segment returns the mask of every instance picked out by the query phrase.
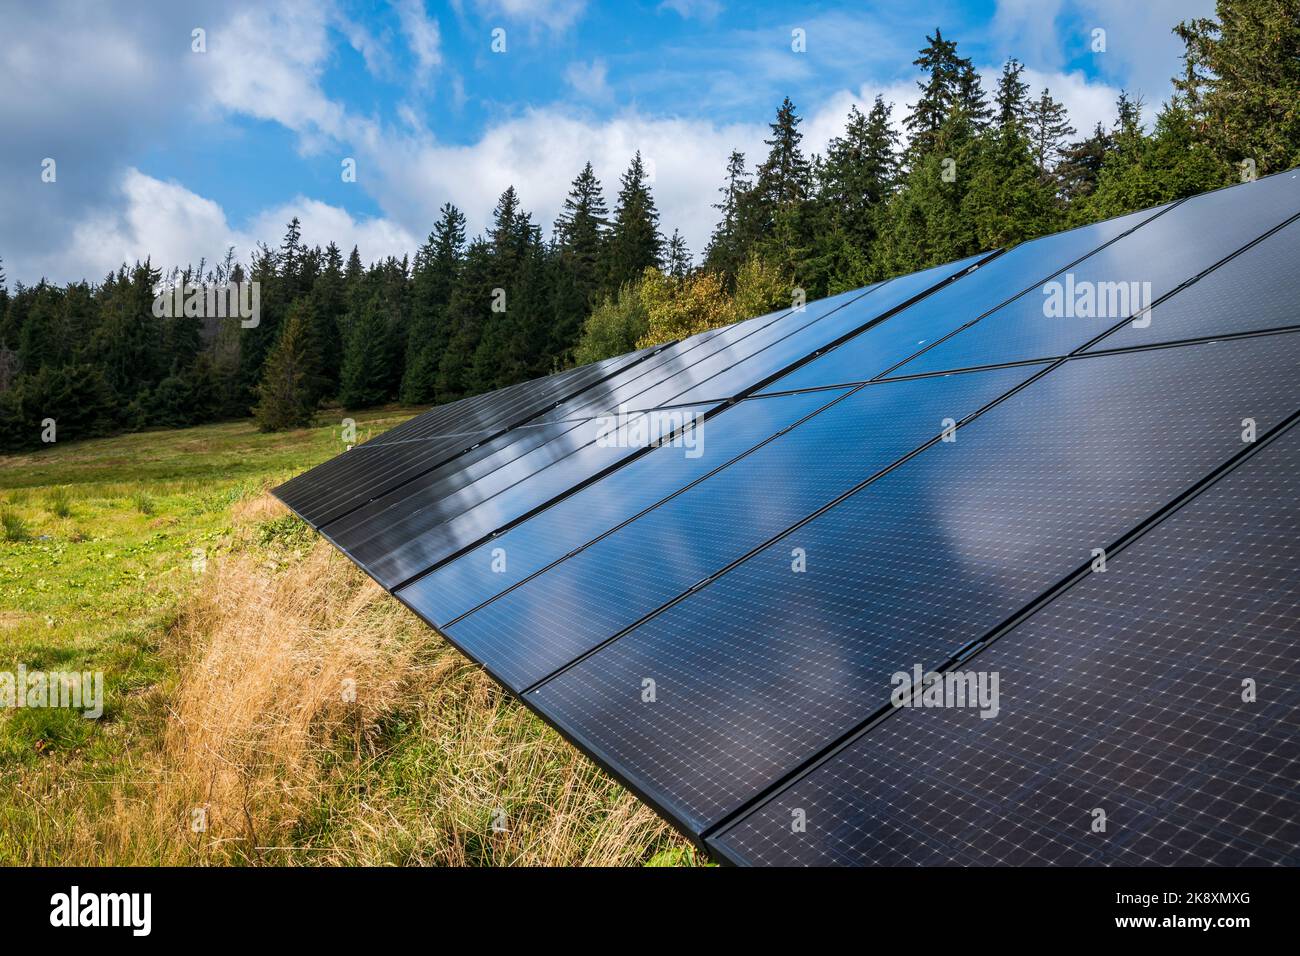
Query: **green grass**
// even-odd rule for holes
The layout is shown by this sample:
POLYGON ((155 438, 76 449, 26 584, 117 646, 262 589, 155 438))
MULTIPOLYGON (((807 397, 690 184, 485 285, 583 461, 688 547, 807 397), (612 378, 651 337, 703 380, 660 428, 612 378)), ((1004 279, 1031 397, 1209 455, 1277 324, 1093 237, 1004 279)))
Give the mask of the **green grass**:
MULTIPOLYGON (((176 862, 175 843, 117 845, 123 820, 148 802, 165 761, 167 729, 174 724, 182 681, 195 665, 192 648, 178 645, 178 625, 203 589, 204 571, 212 561, 251 561, 266 588, 319 544, 316 534, 293 515, 270 516, 250 505, 270 488, 343 450, 339 415, 321 415, 313 428, 263 435, 249 421, 134 434, 48 448, 0 460, 0 670, 97 671, 104 674, 104 716, 92 721, 71 710, 0 709, 0 865, 176 862)), ((318 752, 320 790, 276 836, 274 853, 223 846, 187 862, 372 863, 497 863, 596 860, 671 865, 702 863, 685 843, 639 810, 628 794, 435 637, 436 679, 421 683, 408 711, 391 714, 369 732, 366 755, 349 747, 318 752), (482 830, 485 803, 504 806, 517 828, 513 837, 499 839, 482 830)), ((394 636, 426 640, 426 627, 382 593, 378 611, 392 616, 394 636)), ((409 417, 410 410, 390 409, 356 414, 360 441, 409 417)), ((353 625, 344 619, 329 624, 349 636, 353 625)))
MULTIPOLYGON (((0 710, 0 863, 32 861, 22 832, 40 829, 32 822, 45 811, 20 784, 56 765, 84 788, 88 806, 110 797, 94 787, 130 771, 136 744, 154 742, 167 721, 166 695, 175 677, 175 664, 163 651, 164 638, 182 603, 196 588, 195 554, 214 557, 231 548, 231 506, 341 452, 340 417, 320 415, 316 427, 277 434, 261 434, 249 420, 174 431, 153 431, 51 447, 26 455, 0 456, 0 662, 0 671, 14 673, 20 664, 31 670, 100 671, 104 674, 105 712, 101 720, 87 720, 71 710, 0 710)), ((411 410, 388 409, 352 415, 363 439, 410 417, 411 410)))
POLYGON ((28 525, 16 507, 10 505, 0 508, 0 527, 2 527, 4 540, 8 542, 19 542, 27 540, 30 536, 28 525))
POLYGON ((62 485, 51 490, 47 496, 47 503, 49 511, 57 518, 68 518, 72 516, 71 498, 68 489, 62 485))

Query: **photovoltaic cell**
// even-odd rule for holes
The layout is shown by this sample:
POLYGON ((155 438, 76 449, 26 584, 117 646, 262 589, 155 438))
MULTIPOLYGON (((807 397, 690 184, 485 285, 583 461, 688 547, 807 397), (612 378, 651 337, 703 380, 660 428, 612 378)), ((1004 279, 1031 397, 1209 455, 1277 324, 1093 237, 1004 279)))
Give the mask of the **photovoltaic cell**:
POLYGON ((1219 335, 1246 333, 1300 325, 1300 304, 1297 300, 1295 276, 1300 267, 1300 220, 1290 224, 1221 266, 1138 320, 1139 324, 1127 323, 1092 346, 1089 351, 1107 350, 1219 335))
POLYGON ((808 323, 796 334, 791 334, 717 376, 699 383, 676 397, 674 401, 703 401, 709 398, 726 397, 753 386, 808 355, 825 348, 864 325, 902 306, 937 285, 959 276, 990 257, 986 253, 890 280, 875 289, 873 294, 859 297, 814 323, 808 323))
MULTIPOLYGON (((517 691, 531 685, 835 499, 1028 378, 1028 369, 1013 369, 868 386, 830 406, 759 449, 449 627, 445 632, 517 691)), ((595 487, 593 497, 617 493, 619 486, 595 487)))
POLYGON ((687 449, 668 446, 654 450, 594 484, 566 498, 532 518, 403 588, 398 595, 436 625, 444 625, 714 470, 832 401, 842 390, 825 391, 742 401, 713 419, 700 431, 699 456, 687 455, 687 449))
MULTIPOLYGON (((606 423, 594 418, 580 423, 551 423, 541 430, 557 429, 559 433, 519 458, 479 479, 461 482, 459 475, 451 478, 460 485, 455 489, 426 490, 422 482, 413 483, 409 494, 394 500, 380 499, 324 530, 385 587, 393 588, 524 515, 639 452, 640 448, 598 441, 606 423)), ((680 417, 704 415, 713 406, 689 406, 671 413, 680 417)), ((631 421, 649 417, 638 412, 631 421)))
POLYGON ((1006 619, 1165 505, 1243 449, 1241 420, 1251 416, 1262 434, 1295 411, 1300 334, 1080 359, 1062 364, 956 432, 956 442, 936 444, 637 627, 575 663, 528 694, 532 705, 692 833, 705 831, 842 737, 889 700, 891 674, 915 664, 935 666, 1006 619), (642 702, 646 686, 654 686, 654 702, 642 702), (797 549, 802 549, 807 564, 796 571, 797 549))
POLYGON ((761 392, 773 392, 870 380, 1019 294, 1073 262, 1160 214, 1167 207, 1159 207, 1044 237, 1019 245, 963 277, 958 284, 939 290, 917 304, 771 383, 761 392))
POLYGON ((892 374, 914 374, 1066 355, 1141 310, 1140 304, 1150 304, 1300 211, 1300 175, 1286 173, 1188 199, 1069 270, 1065 275, 941 343, 906 363, 892 374), (1049 315, 1049 308, 1058 300, 1061 307, 1049 315))
POLYGON ((647 350, 573 369, 549 378, 522 383, 505 390, 434 408, 276 488, 276 494, 313 526, 319 526, 379 494, 497 434, 548 410, 556 403, 636 365, 651 355, 647 350))
MULTIPOLYGON (((779 320, 782 312, 704 333, 666 347, 649 358, 608 377, 531 422, 533 430, 513 429, 443 466, 396 470, 381 463, 358 475, 364 497, 359 497, 356 484, 331 482, 348 496, 349 507, 314 515, 333 541, 370 570, 361 556, 368 540, 379 539, 395 549, 475 506, 532 473, 584 448, 593 440, 593 427, 577 430, 599 416, 639 399, 653 407, 659 398, 670 397, 750 353, 742 349, 747 340, 779 320), (496 469, 508 469, 507 475, 494 475, 496 469)), ((860 291, 810 305, 804 319, 810 322, 861 293, 860 291)), ((434 541, 411 546, 442 555, 456 550, 434 541)), ((422 566, 386 580, 386 586, 393 586, 422 566)), ((591 452, 585 457, 605 461, 609 456, 591 452)))
POLYGON ((739 820, 711 842, 735 863, 789 865, 1300 865, 1300 508, 1300 429, 1292 428, 1110 560, 1106 573, 1090 574, 961 667, 1000 675, 1000 712, 987 720, 971 709, 899 709, 739 820), (1243 699, 1243 680, 1255 681, 1256 700, 1243 699), (806 831, 792 832, 792 814, 800 810, 806 831), (1105 811, 1105 831, 1093 830, 1096 809, 1105 811))
MULTIPOLYGON (((597 442, 600 419, 557 425, 565 430, 474 481, 462 480, 463 471, 451 476, 430 471, 340 517, 325 528, 328 537, 388 588, 394 588, 541 507, 554 498, 635 456, 637 449, 603 446, 597 442)), ((967 260, 876 287, 825 299, 762 323, 744 323, 724 329, 665 369, 647 373, 641 370, 659 360, 659 356, 629 371, 638 373, 636 381, 609 393, 607 387, 617 376, 539 420, 542 426, 563 415, 618 412, 623 406, 680 404, 694 386, 707 382, 728 390, 749 387, 774 370, 772 362, 782 362, 787 340, 803 340, 800 351, 828 340, 823 333, 808 332, 822 327, 823 318, 851 303, 881 301, 871 309, 890 309, 900 294, 913 298, 935 284, 960 273, 970 264, 967 260), (739 380, 731 372, 743 363, 746 369, 739 380)), ((857 322, 870 321, 870 312, 857 322)))

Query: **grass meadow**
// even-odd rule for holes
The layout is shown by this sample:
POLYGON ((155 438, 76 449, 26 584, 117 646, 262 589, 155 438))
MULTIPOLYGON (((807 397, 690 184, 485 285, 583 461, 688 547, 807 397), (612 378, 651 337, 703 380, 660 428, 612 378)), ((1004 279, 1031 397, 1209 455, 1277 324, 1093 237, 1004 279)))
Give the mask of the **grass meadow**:
MULTIPOLYGON (((104 713, 96 720, 70 709, 0 708, 0 865, 688 865, 702 862, 691 846, 275 501, 267 489, 342 450, 339 418, 322 415, 315 427, 268 436, 246 421, 54 446, 34 454, 0 457, 0 671, 98 671, 104 674, 104 713)), ((387 429, 415 412, 392 408, 356 415, 359 438, 387 429)))

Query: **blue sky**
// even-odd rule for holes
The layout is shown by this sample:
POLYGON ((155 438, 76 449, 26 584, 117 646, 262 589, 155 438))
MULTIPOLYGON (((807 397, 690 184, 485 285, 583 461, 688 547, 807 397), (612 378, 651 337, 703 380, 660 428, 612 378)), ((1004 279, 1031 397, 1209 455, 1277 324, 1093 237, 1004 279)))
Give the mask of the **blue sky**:
POLYGON ((474 230, 482 227, 499 192, 511 182, 547 230, 576 171, 591 158, 610 198, 627 160, 637 148, 649 159, 666 230, 679 226, 697 254, 708 237, 725 155, 734 146, 759 160, 765 125, 786 94, 800 109, 810 152, 837 133, 850 106, 883 93, 901 116, 915 92, 915 52, 937 25, 991 79, 1007 55, 1023 59, 1035 90, 1045 85, 1069 106, 1078 130, 1109 119, 1120 87, 1140 92, 1153 109, 1167 96, 1181 47, 1169 30, 1180 19, 1211 13, 1211 0, 993 0, 816 4, 679 0, 614 3, 555 0, 246 2, 29 4, 0 0, 7 35, 0 51, 0 256, 10 280, 98 278, 122 260, 151 255, 164 266, 220 256, 229 244, 245 259, 255 241, 277 242, 290 215, 300 215, 308 242, 358 244, 365 259, 414 251, 447 199, 463 207, 474 230), (40 180, 45 158, 56 160, 56 181, 40 180), (339 175, 347 157, 356 161, 355 183, 339 175), (1093 52, 1093 29, 1105 30, 1106 50, 1093 52), (193 30, 203 29, 206 52, 193 51, 193 30), (803 53, 791 49, 796 29, 807 39, 803 53))

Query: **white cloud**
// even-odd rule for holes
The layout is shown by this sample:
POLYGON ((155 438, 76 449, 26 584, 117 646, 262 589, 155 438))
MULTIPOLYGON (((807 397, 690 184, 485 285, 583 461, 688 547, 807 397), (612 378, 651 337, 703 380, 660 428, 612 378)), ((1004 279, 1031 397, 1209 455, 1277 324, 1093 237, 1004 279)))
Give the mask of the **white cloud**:
POLYGON ((430 138, 389 137, 367 162, 378 164, 376 197, 386 216, 418 236, 427 231, 443 201, 453 201, 466 213, 471 230, 482 229, 500 193, 511 184, 519 190, 525 208, 548 230, 561 206, 570 180, 590 159, 612 206, 619 178, 638 148, 656 172, 652 188, 667 231, 679 226, 694 250, 701 249, 712 229, 716 212, 712 207, 729 152, 734 146, 757 157, 767 128, 761 124, 720 126, 707 121, 648 117, 631 111, 601 122, 554 109, 538 109, 499 123, 471 145, 442 144, 430 138))
POLYGON ((247 262, 259 241, 275 246, 284 232, 286 223, 296 215, 301 221, 302 239, 309 246, 337 243, 345 255, 356 245, 364 262, 411 254, 418 244, 414 236, 396 223, 382 218, 357 219, 341 208, 301 196, 256 214, 244 229, 233 228, 221 206, 173 181, 163 181, 128 167, 119 185, 117 202, 93 214, 75 228, 67 252, 46 262, 45 274, 55 281, 102 277, 119 266, 152 257, 154 266, 164 270, 205 260, 211 264, 223 258, 227 248, 234 247, 236 259, 247 262))
POLYGON ((1032 68, 1048 73, 1060 72, 1070 57, 1091 56, 1107 87, 1141 94, 1146 102, 1145 116, 1148 122, 1171 93, 1171 77, 1178 71, 1183 45, 1171 30, 1180 21, 1214 14, 1215 0, 1147 0, 1138 4, 1130 0, 999 0, 992 30, 1007 55, 1015 55, 1032 68), (1092 29, 1105 30, 1106 52, 1091 52, 1092 29))
POLYGON ((588 99, 597 100, 606 99, 612 94, 607 82, 607 66, 604 60, 597 58, 590 63, 574 62, 567 67, 565 74, 566 82, 580 95, 588 99))
POLYGON ((670 10, 685 19, 698 19, 705 22, 712 22, 722 12, 723 6, 719 0, 664 0, 658 7, 659 11, 670 10))
POLYGON ((308 0, 289 0, 278 7, 259 7, 236 11, 229 21, 209 34, 209 51, 206 64, 210 102, 221 109, 279 123, 301 135, 300 145, 307 151, 319 150, 328 138, 338 139, 345 133, 345 112, 342 106, 325 96, 319 82, 330 52, 329 12, 308 0))
POLYGON ((439 26, 437 21, 427 15, 424 5, 424 0, 397 0, 396 7, 403 32, 417 64, 417 80, 422 82, 442 63, 441 42, 439 26))
POLYGON ((533 27, 543 26, 554 32, 564 31, 576 21, 586 9, 586 0, 476 0, 476 6, 485 15, 501 17, 509 21, 533 27))
MULTIPOLYGON (((210 263, 221 258, 229 245, 236 245, 237 254, 249 251, 247 240, 231 228, 221 207, 211 200, 197 195, 175 182, 165 182, 146 175, 134 168, 127 168, 119 188, 120 202, 89 217, 75 228, 67 260, 85 276, 99 278, 121 265, 151 257, 155 266, 161 268, 196 263, 205 256, 210 263)), ((74 273, 65 278, 81 277, 74 273)))
MULTIPOLYGON (((1076 129, 1076 139, 1089 136, 1098 122, 1108 129, 1113 126, 1115 119, 1115 106, 1120 90, 1105 83, 1089 81, 1081 72, 1061 73, 1046 73, 1026 67, 1021 79, 1029 85, 1029 96, 1036 99, 1044 88, 1049 89, 1053 98, 1066 106, 1071 124, 1076 129)), ((995 82, 996 71, 990 70, 985 73, 986 83, 995 82)))

